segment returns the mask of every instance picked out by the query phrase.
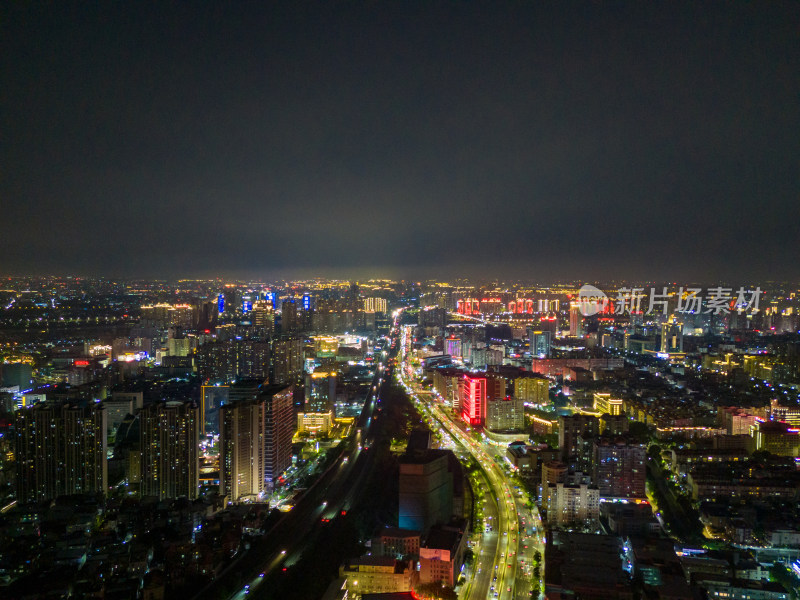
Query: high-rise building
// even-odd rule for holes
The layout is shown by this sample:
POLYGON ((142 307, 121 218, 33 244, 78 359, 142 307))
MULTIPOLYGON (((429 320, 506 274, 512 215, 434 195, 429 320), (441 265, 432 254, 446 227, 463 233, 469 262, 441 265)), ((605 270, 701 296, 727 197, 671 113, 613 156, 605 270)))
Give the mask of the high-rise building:
POLYGON ((217 384, 215 385, 205 385, 201 386, 201 394, 200 413, 201 423, 201 435, 220 434, 220 417, 219 410, 229 399, 230 386, 217 384))
POLYGON ((548 501, 546 506, 548 523, 558 525, 576 523, 584 524, 588 521, 595 522, 599 520, 599 491, 596 487, 585 484, 572 484, 558 483, 550 486, 547 495, 548 501))
POLYGON ((15 452, 17 464, 17 499, 19 503, 38 502, 70 494, 105 494, 108 488, 107 469, 107 413, 103 407, 94 405, 86 407, 67 404, 44 403, 31 407, 18 410, 15 415, 15 452))
POLYGON ((263 398, 266 404, 265 449, 264 453, 265 471, 265 480, 267 489, 272 489, 282 473, 292 465, 292 441, 295 425, 295 415, 293 405, 294 385, 272 385, 263 387, 259 398, 263 398))
POLYGON ((524 404, 520 398, 506 396, 505 398, 493 398, 487 399, 486 425, 488 430, 497 431, 521 430, 525 427, 524 413, 524 404))
POLYGON ((600 496, 606 498, 645 498, 646 464, 646 450, 644 445, 620 439, 605 438, 596 440, 594 444, 594 461, 593 480, 600 492, 600 496))
POLYGON ((425 452, 414 455, 407 454, 401 457, 399 479, 399 528, 412 529, 426 533, 433 525, 446 523, 450 521, 453 511, 453 474, 448 471, 448 458, 444 452, 425 452))
POLYGON ((250 317, 253 327, 257 328, 262 336, 271 336, 274 331, 274 311, 271 303, 265 300, 257 300, 253 305, 253 309, 250 314, 250 317))
POLYGON ((386 299, 382 298, 372 297, 368 297, 363 300, 363 309, 365 312, 376 313, 387 313, 387 303, 386 299))
POLYGON ((283 337, 273 340, 272 349, 272 383, 277 384, 292 384, 297 383, 301 376, 303 371, 303 365, 304 355, 302 338, 288 336, 290 337, 283 337))
POLYGON ((599 419, 591 415, 572 414, 572 415, 559 417, 559 448, 561 452, 561 460, 569 465, 574 466, 577 470, 587 473, 591 471, 593 454, 593 445, 594 439, 599 433, 599 419))
POLYGON ((266 425, 266 401, 257 398, 230 402, 220 408, 220 495, 226 496, 229 501, 236 502, 243 498, 257 496, 265 492, 265 447, 266 425))
POLYGON ((316 371, 306 375, 305 396, 305 412, 310 413, 328 413, 333 410, 336 397, 336 393, 337 377, 335 372, 316 371))
POLYGON ((544 405, 549 404, 550 400, 549 395, 549 380, 541 376, 526 373, 525 375, 514 379, 514 395, 524 402, 536 405, 544 405))
POLYGON ((449 355, 455 358, 462 358, 462 344, 461 339, 452 335, 444 340, 444 348, 445 354, 449 355))
POLYGON ((140 412, 141 482, 141 496, 155 496, 161 499, 185 497, 195 499, 198 495, 199 481, 198 448, 200 424, 200 416, 199 409, 195 404, 174 401, 163 403, 155 403, 144 407, 140 412))
POLYGON ((265 341, 259 341, 247 339, 233 339, 231 340, 210 342, 200 347, 197 354, 198 370, 201 378, 207 381, 227 382, 240 378, 260 378, 265 379, 269 377, 270 359, 270 344, 265 341))
POLYGON ((539 487, 539 498, 543 506, 546 506, 548 501, 547 496, 551 487, 558 483, 566 483, 568 470, 567 465, 559 461, 553 460, 548 460, 543 463, 541 469, 541 484, 539 487))
POLYGON ((290 334, 300 332, 300 323, 297 298, 291 297, 286 299, 282 302, 281 311, 281 332, 284 334, 290 334))
POLYGON ((485 420, 487 388, 485 376, 478 376, 468 373, 464 373, 459 383, 459 388, 462 419, 469 425, 478 426, 483 425, 485 420))
POLYGON ((569 335, 572 337, 583 337, 584 333, 583 315, 580 311, 580 304, 577 302, 571 302, 569 311, 570 323, 569 335))
POLYGON ((552 336, 551 332, 537 329, 528 329, 530 349, 531 355, 538 358, 548 358, 551 353, 551 344, 552 336))
POLYGON ((661 343, 660 347, 662 353, 678 353, 683 352, 683 324, 677 321, 674 315, 670 320, 662 324, 661 329, 661 343))
POLYGON ((109 443, 113 443, 117 429, 122 423, 127 415, 134 414, 141 405, 137 407, 132 399, 126 398, 117 398, 113 397, 102 401, 102 405, 106 409, 107 417, 107 435, 109 443))

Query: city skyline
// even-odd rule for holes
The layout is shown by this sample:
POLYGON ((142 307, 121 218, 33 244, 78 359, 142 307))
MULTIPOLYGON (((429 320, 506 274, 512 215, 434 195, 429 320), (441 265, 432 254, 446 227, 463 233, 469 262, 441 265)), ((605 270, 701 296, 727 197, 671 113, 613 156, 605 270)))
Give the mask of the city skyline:
POLYGON ((800 111, 798 107, 800 48, 792 26, 800 10, 796 4, 722 5, 695 4, 479 4, 267 5, 252 7, 109 6, 83 7, 15 5, 3 7, 2 98, 3 131, 1 193, 6 200, 0 227, 2 272, 15 275, 71 272, 94 276, 278 277, 292 274, 361 277, 485 276, 542 278, 745 279, 798 279, 800 271, 787 253, 796 237, 800 111))

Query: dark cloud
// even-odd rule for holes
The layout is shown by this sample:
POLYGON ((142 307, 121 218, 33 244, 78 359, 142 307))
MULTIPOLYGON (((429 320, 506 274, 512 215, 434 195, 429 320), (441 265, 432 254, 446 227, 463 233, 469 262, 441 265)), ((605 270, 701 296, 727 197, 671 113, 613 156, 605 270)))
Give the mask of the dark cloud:
POLYGON ((411 3, 226 5, 107 4, 99 7, 8 3, 2 7, 0 67, 1 180, 0 271, 152 275, 392 272, 429 274, 497 272, 522 276, 797 277, 796 247, 800 182, 800 47, 797 36, 800 8, 797 3, 730 4, 684 3, 411 3))

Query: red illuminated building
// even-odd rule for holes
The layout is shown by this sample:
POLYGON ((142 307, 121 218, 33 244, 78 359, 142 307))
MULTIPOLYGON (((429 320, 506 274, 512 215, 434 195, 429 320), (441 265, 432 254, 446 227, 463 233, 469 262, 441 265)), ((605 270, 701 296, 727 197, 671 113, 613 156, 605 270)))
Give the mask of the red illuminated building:
POLYGON ((464 374, 459 386, 459 391, 461 396, 462 418, 466 424, 474 426, 479 426, 484 423, 486 408, 486 396, 487 384, 486 377, 464 374))

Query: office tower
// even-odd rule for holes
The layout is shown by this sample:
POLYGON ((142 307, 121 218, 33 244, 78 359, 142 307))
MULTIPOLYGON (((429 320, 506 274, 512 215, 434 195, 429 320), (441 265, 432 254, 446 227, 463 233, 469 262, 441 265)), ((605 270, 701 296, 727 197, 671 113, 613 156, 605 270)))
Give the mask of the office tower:
POLYGON ((561 460, 580 471, 587 473, 591 471, 594 439, 599 433, 599 420, 596 416, 576 414, 572 415, 559 417, 559 448, 561 452, 561 460))
POLYGON ((53 499, 61 495, 74 494, 106 494, 108 485, 107 476, 107 414, 102 406, 79 407, 78 405, 46 403, 18 410, 15 415, 15 452, 17 463, 17 499, 20 504, 53 499))
POLYGON ((646 450, 644 445, 619 439, 597 439, 594 444, 594 461, 593 480, 603 498, 645 498, 646 464, 646 450))
POLYGON ((571 302, 569 311, 570 323, 569 335, 572 337, 584 337, 583 315, 580 311, 580 306, 578 302, 571 302))
POLYGON ((486 428, 490 430, 495 431, 520 430, 524 429, 525 424, 524 415, 524 405, 521 399, 513 397, 507 397, 503 398, 487 398, 486 428))
POLYGON ((468 373, 464 373, 459 383, 459 390, 462 418, 466 424, 475 426, 479 426, 483 424, 485 419, 486 405, 486 377, 473 375, 468 373))
POLYGON ((272 346, 272 383, 277 384, 295 384, 300 378, 303 371, 303 364, 304 356, 302 339, 295 337, 283 337, 274 340, 272 346))
POLYGON ((552 335, 550 331, 546 331, 529 328, 528 332, 531 355, 538 358, 546 358, 550 356, 552 335))
POLYGON ((226 496, 229 501, 236 502, 245 497, 257 496, 265 491, 265 448, 266 426, 266 402, 262 399, 254 398, 229 403, 220 407, 220 495, 226 496))
POLYGON ((305 396, 305 413, 327 413, 333 410, 336 397, 336 390, 337 380, 335 372, 316 371, 306 375, 305 396))
POLYGON ((297 333, 300 329, 299 313, 298 308, 298 303, 294 297, 284 299, 281 309, 281 333, 286 334, 297 333))
POLYGON ((196 500, 198 493, 199 482, 198 461, 198 441, 200 426, 199 408, 191 403, 173 401, 164 403, 156 403, 146 406, 140 411, 141 483, 141 496, 155 496, 161 499, 185 497, 196 500))
POLYGON ((676 317, 673 315, 670 320, 662 324, 661 329, 661 343, 660 348, 662 353, 678 353, 683 352, 683 324, 677 321, 676 317))
POLYGON ((259 300, 254 303, 250 316, 253 327, 257 328, 259 335, 264 339, 270 336, 274 333, 274 311, 270 302, 263 300, 259 300))
POLYGON ((448 471, 448 462, 447 453, 431 451, 415 454, 405 454, 400 460, 399 485, 399 527, 421 531, 424 535, 433 525, 450 522, 453 512, 453 474, 448 471))
POLYGON ((282 473, 292 465, 292 440, 295 424, 295 416, 293 405, 294 385, 272 385, 262 387, 259 399, 263 399, 266 405, 265 428, 265 449, 264 453, 265 471, 265 480, 267 489, 272 489, 282 473))

